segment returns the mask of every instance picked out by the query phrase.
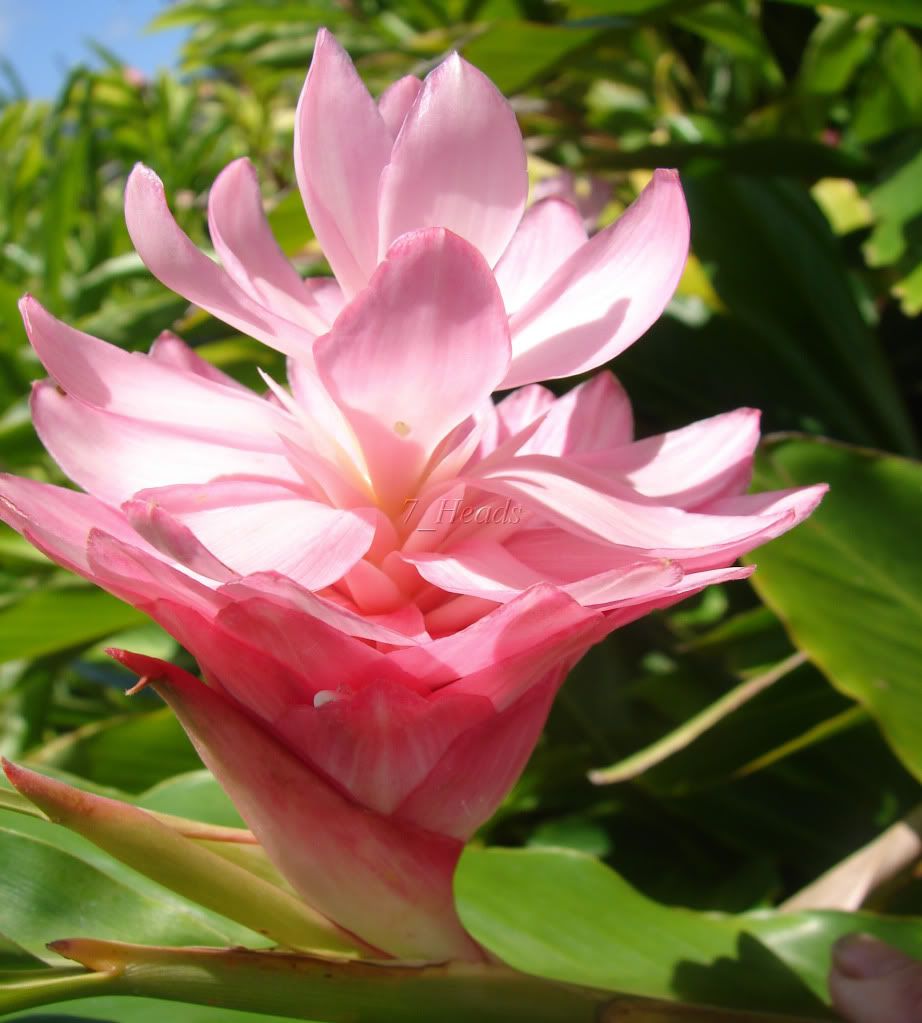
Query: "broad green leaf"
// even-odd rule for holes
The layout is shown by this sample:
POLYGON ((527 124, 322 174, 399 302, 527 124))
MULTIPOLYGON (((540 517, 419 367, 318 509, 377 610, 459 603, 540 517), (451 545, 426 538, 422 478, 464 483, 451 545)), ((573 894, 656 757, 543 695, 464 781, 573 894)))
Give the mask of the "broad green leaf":
POLYGON ((175 716, 169 709, 162 707, 149 712, 105 719, 64 735, 29 753, 28 762, 33 765, 49 766, 75 774, 101 785, 115 786, 127 792, 139 792, 173 776, 200 768, 200 761, 175 716))
POLYGON ((873 715, 894 751, 918 778, 922 778, 922 562, 917 534, 922 517, 922 464, 898 457, 816 440, 783 438, 765 446, 756 476, 760 488, 787 487, 822 481, 829 482, 830 492, 814 515, 795 530, 757 553, 758 570, 751 580, 760 594, 786 625, 795 643, 817 664, 837 688, 863 705, 873 715))
POLYGON ((44 590, 31 593, 0 610, 0 661, 33 658, 77 647, 148 620, 145 615, 104 592, 80 586, 44 590))
POLYGON ((73 934, 181 945, 186 944, 224 945, 239 939, 246 931, 228 922, 223 931, 208 923, 203 914, 165 891, 160 899, 146 886, 140 889, 115 878, 58 846, 53 837, 49 841, 1 826, 0 831, 0 926, 9 938, 39 958, 47 958, 46 943, 53 938, 73 934))
POLYGON ((232 803, 208 770, 201 769, 169 779, 153 787, 137 800, 137 805, 150 810, 190 818, 210 824, 232 827, 243 827, 243 823, 232 803))
POLYGON ((455 885, 462 922, 479 941, 508 964, 523 971, 562 981, 650 996, 738 1008, 807 1016, 824 1015, 830 945, 842 934, 858 930, 874 934, 915 955, 922 955, 922 921, 833 912, 725 916, 669 907, 649 900, 601 862, 576 852, 544 849, 520 850, 468 848, 463 855, 455 885))

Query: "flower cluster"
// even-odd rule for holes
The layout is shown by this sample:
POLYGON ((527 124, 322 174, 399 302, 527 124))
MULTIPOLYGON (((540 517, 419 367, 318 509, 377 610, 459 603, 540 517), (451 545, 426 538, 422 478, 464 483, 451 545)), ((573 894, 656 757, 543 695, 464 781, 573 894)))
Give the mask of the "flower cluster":
POLYGON ((82 492, 6 476, 0 484, 1 516, 50 557, 148 613, 196 656, 207 685, 166 664, 123 652, 119 657, 161 690, 269 855, 305 900, 370 946, 392 955, 475 959, 479 953, 452 908, 451 877, 463 842, 489 817, 526 764, 559 684, 586 649, 613 629, 715 582, 745 577, 735 559, 797 523, 815 507, 823 488, 746 495, 758 433, 758 413, 744 408, 659 436, 634 440, 629 398, 605 370, 558 397, 536 381, 593 371, 635 341, 657 319, 678 284, 688 249, 688 219, 678 175, 662 170, 618 221, 589 239, 580 212, 560 197, 547 197, 526 209, 527 181, 523 142, 510 106, 483 75, 454 55, 422 81, 407 76, 373 101, 336 40, 321 31, 297 112, 294 164, 310 222, 336 277, 303 280, 281 254, 266 224, 254 170, 244 159, 225 168, 209 194, 208 224, 220 264, 199 251, 174 222, 156 174, 136 167, 126 189, 126 220, 136 248, 152 273, 191 302, 288 356, 288 387, 267 378, 268 394, 259 396, 213 368, 174 335, 160 336, 147 356, 127 353, 55 320, 31 297, 21 305, 30 340, 50 376, 33 391, 33 421, 47 449, 82 492))

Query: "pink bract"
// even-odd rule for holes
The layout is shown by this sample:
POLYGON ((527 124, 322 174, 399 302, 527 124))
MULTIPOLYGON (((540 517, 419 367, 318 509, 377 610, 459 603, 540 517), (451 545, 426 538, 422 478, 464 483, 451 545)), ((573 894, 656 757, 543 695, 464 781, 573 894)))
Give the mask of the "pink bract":
POLYGON ((758 429, 758 413, 744 408, 659 436, 635 441, 628 397, 607 371, 558 396, 533 381, 596 368, 635 340, 660 315, 682 272, 688 245, 687 213, 676 172, 662 170, 618 223, 587 240, 580 216, 566 201, 551 197, 524 211, 527 185, 522 140, 509 106, 484 76, 454 55, 421 82, 404 78, 374 103, 334 39, 321 32, 298 112, 294 157, 305 206, 337 278, 302 281, 278 249, 266 225, 253 169, 240 160, 221 173, 210 195, 209 224, 221 265, 211 262, 176 226, 154 173, 136 168, 125 193, 128 225, 140 254, 160 279, 203 308, 289 356, 289 388, 267 379, 268 397, 253 393, 211 367, 173 335, 159 337, 148 356, 127 353, 55 320, 31 297, 21 303, 29 338, 52 379, 35 385, 32 416, 45 447, 84 493, 11 477, 0 483, 1 517, 50 557, 148 613, 197 657, 207 685, 166 664, 126 653, 119 658, 161 691, 277 866, 307 901, 364 942, 391 955, 474 959, 480 954, 454 914, 450 880, 463 843, 490 816, 524 767, 560 683, 583 652, 613 629, 714 583, 748 576, 735 559, 795 525, 816 506, 824 487, 747 496, 758 429), (494 405, 494 391, 525 384, 494 405))

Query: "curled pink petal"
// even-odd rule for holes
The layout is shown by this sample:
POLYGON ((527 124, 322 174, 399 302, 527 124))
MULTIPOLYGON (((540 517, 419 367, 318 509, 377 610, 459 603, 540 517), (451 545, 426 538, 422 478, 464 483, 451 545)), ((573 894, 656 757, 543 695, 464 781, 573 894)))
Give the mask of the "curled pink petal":
POLYGON ((300 487, 269 480, 249 478, 225 478, 203 485, 184 485, 139 491, 123 508, 136 530, 153 544, 185 564, 188 556, 173 540, 179 530, 197 542, 200 548, 226 568, 220 575, 213 575, 205 564, 189 565, 192 569, 223 581, 261 571, 280 572, 309 589, 321 590, 342 578, 367 552, 374 538, 376 514, 372 509, 339 510, 313 500, 300 487))
POLYGON ((301 282, 304 295, 303 301, 307 304, 312 314, 325 326, 320 333, 325 333, 333 323, 345 304, 346 300, 342 288, 334 278, 328 277, 310 277, 301 282))
POLYGON ((728 549, 734 542, 746 542, 776 526, 782 526, 791 519, 791 513, 777 509, 748 515, 696 514, 659 504, 638 494, 627 486, 595 475, 572 464, 541 455, 525 455, 495 467, 477 477, 479 483, 489 490, 521 501, 524 506, 534 508, 563 528, 588 538, 600 540, 619 546, 636 548, 656 557, 668 557, 695 552, 714 553, 728 549))
POLYGON ((567 259, 530 301, 512 317, 513 361, 502 387, 512 387, 538 380, 568 376, 592 369, 610 360, 640 337, 661 314, 676 288, 685 265, 689 242, 688 214, 677 172, 660 169, 635 203, 615 223, 596 235, 567 259))
POLYGON ((181 430, 185 428, 249 448, 260 447, 278 449, 278 434, 285 429, 286 416, 248 390, 233 386, 200 371, 193 372, 138 353, 130 353, 73 328, 51 316, 35 299, 27 295, 20 304, 26 331, 35 350, 59 390, 96 409, 181 430))
MULTIPOLYGON (((502 544, 479 540, 464 543, 445 553, 424 553, 405 557, 412 562, 427 581, 444 590, 505 603, 529 587, 546 581, 548 576, 520 560, 502 544)), ((559 588, 584 606, 609 606, 616 602, 640 598, 675 586, 684 577, 681 565, 665 559, 639 559, 635 557, 614 568, 600 571, 597 565, 591 575, 557 584, 559 588)))
POLYGON ((609 631, 623 627, 654 611, 667 608, 713 585, 747 579, 755 570, 753 566, 742 566, 687 573, 679 584, 667 592, 653 596, 647 601, 636 602, 625 606, 617 605, 605 615, 609 631))
POLYGON ((518 434, 544 416, 556 402, 556 396, 547 388, 538 384, 531 384, 514 391, 497 403, 495 412, 499 425, 499 441, 505 441, 518 434))
POLYGON ((532 669, 536 664, 540 667, 575 636, 578 644, 595 626, 599 617, 553 586, 541 584, 523 591, 512 600, 462 630, 426 644, 396 650, 389 656, 393 662, 433 689, 452 681, 464 691, 488 695, 500 706, 505 706, 516 696, 523 681, 534 682, 539 672, 529 672, 529 656, 532 669), (517 674, 503 675, 503 670, 513 663, 522 668, 517 674))
POLYGON ((237 285, 227 273, 199 250, 177 225, 167 204, 162 182, 152 170, 139 164, 134 168, 127 182, 125 196, 125 215, 129 234, 141 258, 155 276, 168 287, 221 320, 287 354, 304 357, 310 350, 315 334, 259 305, 237 285))
POLYGON ((828 491, 827 484, 818 484, 813 486, 720 498, 702 506, 708 515, 737 517, 741 520, 760 519, 766 524, 753 535, 728 544, 719 552, 688 552, 682 562, 700 571, 722 567, 759 546, 772 540, 798 525, 813 512, 828 491))
POLYGON ((275 311, 293 323, 299 324, 315 335, 324 332, 326 324, 307 303, 302 280, 279 248, 266 219, 255 169, 248 159, 242 158, 230 163, 216 179, 209 194, 208 219, 211 238, 225 271, 251 299, 267 309, 275 311))
POLYGON ((363 613, 353 606, 348 606, 308 591, 291 580, 276 573, 257 573, 241 580, 225 584, 220 592, 232 600, 245 599, 254 596, 260 596, 314 617, 347 635, 393 646, 415 645, 427 639, 422 616, 416 606, 408 605, 391 614, 379 615, 363 613))
POLYGON ((87 544, 91 530, 101 530, 124 541, 147 547, 146 543, 135 533, 122 513, 89 495, 65 488, 0 473, 0 520, 21 534, 59 563, 86 577, 93 578, 87 555, 87 544))
POLYGON ((62 392, 48 382, 35 386, 32 401, 32 413, 36 429, 45 446, 66 473, 89 492, 110 504, 121 504, 139 490, 178 483, 199 483, 224 475, 250 474, 282 479, 297 479, 296 475, 282 454, 264 450, 247 450, 224 443, 213 433, 205 435, 166 424, 136 419, 103 411, 62 392))
POLYGON ((94 528, 87 539, 86 554, 90 575, 95 583, 126 602, 148 613, 159 599, 178 602, 210 618, 224 604, 221 595, 197 578, 171 564, 142 540, 125 541, 94 528))
MULTIPOLYGON (((619 467, 609 462, 618 456, 613 454, 631 441, 633 434, 633 416, 630 401, 624 389, 611 373, 602 372, 573 388, 547 408, 542 422, 521 449, 522 454, 531 453, 572 457, 576 456, 581 464, 619 472, 619 467)), ((530 390, 535 384, 517 391, 513 395, 530 390)))
POLYGON ((576 451, 580 464, 598 471, 615 474, 628 480, 640 493, 677 507, 694 509, 718 498, 735 495, 746 489, 751 479, 753 456, 759 441, 759 411, 752 409, 740 409, 701 421, 668 433, 643 439, 632 444, 605 449, 600 446, 586 453, 576 451))
POLYGON ((346 636, 321 621, 259 597, 229 603, 210 615, 165 597, 149 604, 148 613, 194 655, 206 678, 266 725, 295 755, 306 759, 308 752, 300 738, 287 728, 288 741, 280 725, 294 708, 313 705, 318 693, 358 692, 367 685, 387 678, 414 690, 412 679, 387 661, 386 656, 365 643, 346 636))

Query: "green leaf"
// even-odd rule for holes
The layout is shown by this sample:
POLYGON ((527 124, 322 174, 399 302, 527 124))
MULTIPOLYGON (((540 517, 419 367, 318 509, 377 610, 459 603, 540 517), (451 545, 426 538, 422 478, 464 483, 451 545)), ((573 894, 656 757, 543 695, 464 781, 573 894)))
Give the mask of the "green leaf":
POLYGON ((922 558, 917 537, 922 516, 922 464, 886 454, 816 440, 784 438, 764 446, 756 477, 760 488, 788 487, 823 481, 830 483, 830 492, 818 510, 797 529, 759 551, 753 584, 764 600, 782 619, 796 645, 807 653, 837 688, 863 705, 876 720, 890 745, 909 770, 922 779, 922 558))
POLYGON ((67 650, 100 639, 117 631, 143 623, 149 620, 142 613, 101 591, 80 586, 44 590, 33 592, 0 610, 0 662, 17 659, 27 659, 67 650))
POLYGON ((847 138, 866 143, 918 126, 922 115, 922 51, 910 34, 902 29, 894 29, 887 37, 873 60, 862 74, 858 98, 847 131, 847 138))
POLYGON ((920 262, 896 283, 892 289, 893 293, 900 301, 902 311, 906 316, 915 317, 922 311, 922 262, 920 262))
POLYGON ((200 768, 201 762, 172 712, 167 708, 160 708, 151 712, 104 719, 58 737, 45 745, 29 752, 27 763, 52 767, 78 775, 100 785, 116 786, 127 792, 139 792, 173 776, 200 768))
POLYGON ((0 876, 0 926, 10 939, 34 955, 47 960, 46 943, 53 938, 71 934, 80 934, 181 945, 186 944, 223 945, 239 939, 245 931, 229 923, 223 932, 209 924, 203 914, 165 891, 159 899, 145 882, 144 888, 133 887, 126 879, 117 879, 53 843, 5 826, 0 827, 0 861, 4 866, 0 876))
POLYGON ((873 20, 839 11, 830 11, 825 14, 811 35, 800 66, 798 81, 799 89, 806 93, 829 95, 839 95, 848 85, 857 71, 872 54, 875 42, 880 30, 879 24, 873 20))
MULTIPOLYGON (((789 182, 752 180, 713 173, 686 180, 696 254, 706 264, 714 264, 716 290, 734 317, 789 378, 795 378, 809 390, 813 414, 834 431, 856 442, 892 447, 910 453, 915 449, 914 435, 892 373, 855 300, 840 248, 826 221, 805 190, 789 182)), ((788 395, 778 393, 775 403, 784 405, 788 395)))
POLYGON ((38 958, 0 932, 0 971, 12 970, 41 969, 45 964, 38 958))
POLYGON ((169 779, 153 787, 137 800, 137 805, 149 810, 185 817, 209 824, 231 827, 244 827, 243 822, 229 798, 211 774, 205 768, 169 779))
MULTIPOLYGON (((247 928, 236 925, 225 917, 184 899, 118 861, 79 835, 52 823, 30 802, 9 786, 6 776, 0 771, 0 827, 24 840, 51 845, 60 852, 87 865, 104 876, 143 896, 164 904, 168 913, 175 909, 199 922, 214 936, 208 944, 245 943, 262 947, 266 940, 247 928)), ((198 837, 202 835, 216 837, 212 825, 200 825, 193 821, 168 816, 161 819, 180 833, 198 837)), ((123 794, 115 790, 92 786, 83 780, 65 776, 64 781, 77 784, 83 789, 113 798, 121 798, 123 794)), ((259 875, 262 864, 241 862, 242 866, 259 875)), ((4 926, 2 912, 0 908, 0 931, 4 926)), ((10 931, 10 937, 17 938, 16 934, 10 931)))
POLYGON ((505 93, 515 93, 555 67, 558 63, 578 49, 591 44, 599 34, 597 29, 539 24, 525 21, 495 22, 462 49, 464 56, 493 80, 497 87, 505 93))
POLYGON ((654 903, 596 859, 570 851, 542 849, 467 849, 462 859, 455 885, 462 922, 479 941, 513 968, 560 981, 650 996, 733 1008, 824 1016, 830 945, 842 934, 859 930, 877 935, 914 955, 922 955, 922 920, 886 918, 864 913, 819 912, 794 914, 768 913, 734 916, 695 912, 654 903))
POLYGON ((126 302, 109 301, 90 316, 82 318, 74 325, 88 333, 128 348, 146 348, 159 332, 169 327, 181 316, 188 306, 187 301, 159 287, 153 292, 126 302))
POLYGON ((60 148, 52 165, 53 170, 46 198, 46 207, 42 221, 44 232, 44 264, 43 285, 53 305, 60 301, 68 251, 68 237, 76 223, 80 208, 80 200, 87 174, 91 134, 89 89, 84 89, 76 125, 70 124, 56 134, 60 148))
POLYGON ((922 217, 922 191, 918 185, 922 172, 922 151, 915 146, 920 140, 919 134, 909 139, 911 148, 868 194, 868 200, 875 217, 874 228, 863 249, 865 257, 871 266, 878 267, 896 264, 907 275, 893 289, 903 300, 904 311, 909 315, 914 315, 922 309, 922 281, 918 278, 922 266, 922 237, 918 226, 922 217))
POLYGON ((675 18, 676 24, 708 41, 720 50, 736 58, 756 62, 768 84, 777 85, 783 84, 783 75, 759 26, 758 20, 727 3, 718 0, 697 7, 687 14, 680 14, 675 18))
POLYGON ((143 810, 120 801, 98 796, 11 764, 4 765, 10 781, 57 824, 77 833, 122 863, 192 901, 291 948, 320 949, 341 953, 354 953, 356 946, 299 898, 182 835, 143 810))

